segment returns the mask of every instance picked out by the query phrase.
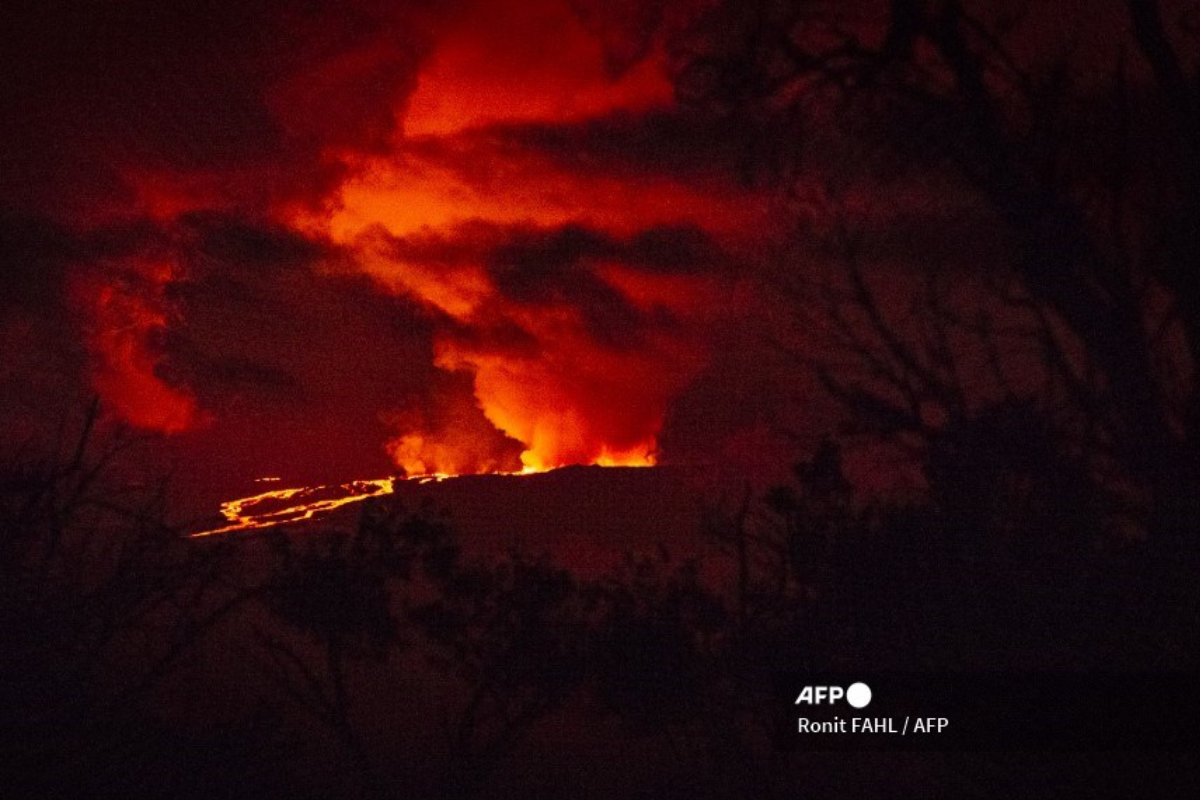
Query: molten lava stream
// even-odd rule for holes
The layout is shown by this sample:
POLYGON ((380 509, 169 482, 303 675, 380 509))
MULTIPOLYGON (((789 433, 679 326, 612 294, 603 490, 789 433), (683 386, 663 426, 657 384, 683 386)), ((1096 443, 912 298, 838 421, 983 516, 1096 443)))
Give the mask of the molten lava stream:
POLYGON ((342 506, 370 498, 394 493, 394 478, 360 480, 340 485, 290 488, 270 491, 221 503, 220 512, 229 524, 224 526, 191 534, 192 538, 273 527, 281 524, 308 520, 342 506))
MULTIPOLYGON (((397 481, 411 481, 420 484, 433 483, 461 476, 447 473, 425 473, 401 477, 356 480, 348 483, 310 487, 297 487, 269 491, 251 496, 223 502, 220 507, 220 513, 229 523, 223 526, 190 534, 192 538, 263 529, 285 524, 310 520, 349 504, 394 493, 397 481)), ((495 472, 486 474, 516 476, 527 475, 545 471, 527 467, 519 472, 495 472)), ((277 481, 279 478, 265 478, 260 481, 277 481)))

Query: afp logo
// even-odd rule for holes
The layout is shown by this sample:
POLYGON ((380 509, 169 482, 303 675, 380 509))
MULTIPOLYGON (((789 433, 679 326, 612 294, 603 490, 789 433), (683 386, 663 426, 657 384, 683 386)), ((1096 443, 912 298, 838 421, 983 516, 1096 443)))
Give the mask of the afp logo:
POLYGON ((838 686, 805 686, 795 700, 794 705, 809 705, 834 704, 843 699, 854 708, 864 708, 871 702, 872 696, 871 690, 865 683, 857 682, 844 689, 838 686))

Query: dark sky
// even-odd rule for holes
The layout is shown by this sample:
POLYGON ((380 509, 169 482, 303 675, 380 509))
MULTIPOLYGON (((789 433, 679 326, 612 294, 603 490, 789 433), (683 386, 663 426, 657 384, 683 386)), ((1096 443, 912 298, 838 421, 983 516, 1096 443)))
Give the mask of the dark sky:
MULTIPOLYGON (((772 431, 786 413, 807 419, 797 367, 767 343, 784 314, 765 289, 782 252, 793 263, 822 256, 795 250, 795 198, 747 180, 747 162, 765 134, 751 119, 715 119, 677 104, 668 44, 706 2, 562 0, 228 2, 123 0, 103 2, 10 2, 0 54, 0 250, 6 285, 0 319, 5 447, 40 437, 96 393, 113 417, 160 435, 182 473, 237 482, 264 475, 367 477, 392 470, 459 472, 703 460, 786 463, 791 453, 772 431)), ((880 192, 870 206, 879 234, 902 260, 915 247, 954 253, 960 240, 980 241, 970 219, 947 234, 928 234, 962 203, 934 180, 900 194, 880 192)), ((874 144, 828 134, 807 143, 834 166, 821 180, 842 179, 874 144)))

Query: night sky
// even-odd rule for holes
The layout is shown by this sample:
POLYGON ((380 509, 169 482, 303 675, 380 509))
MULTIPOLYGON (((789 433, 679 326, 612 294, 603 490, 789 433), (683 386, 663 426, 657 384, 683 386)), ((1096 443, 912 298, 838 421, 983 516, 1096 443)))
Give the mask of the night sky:
MULTIPOLYGON (((947 266, 964 281, 1012 253, 992 208, 927 149, 941 147, 927 117, 837 115, 817 99, 801 131, 773 118, 697 102, 696 45, 718 54, 731 24, 702 1, 356 2, 19 3, 4 30, 0 238, 6 285, 0 322, 5 448, 46 440, 96 394, 109 418, 161 437, 162 465, 196 494, 224 496, 263 476, 316 483, 406 473, 544 470, 565 465, 715 464, 768 480, 836 426, 807 359, 821 356, 815 299, 788 288, 800 276, 844 263, 845 253, 829 247, 830 228, 849 220, 899 329, 914 267, 947 266)), ((1123 15, 1064 3, 1033 9, 1007 34, 1014 53, 1036 67, 1073 42, 1079 105, 1068 122, 1079 131, 1104 113, 1086 106, 1108 79, 1125 34, 1123 15)), ((1079 138, 1066 158, 1078 175, 1102 177, 1107 143, 1079 138)), ((1029 387, 1037 380, 1016 358, 1007 379, 1029 387)), ((862 36, 880 36, 882 15, 862 15, 862 36)), ((1132 64, 1126 79, 1146 81, 1145 65, 1132 64)), ((1130 125, 1155 119, 1152 107, 1130 125)))
POLYGON ((577 464, 635 465, 742 460, 755 471, 785 466, 791 450, 770 430, 782 412, 761 320, 770 313, 760 286, 765 264, 791 227, 778 196, 747 177, 746 160, 763 131, 677 104, 670 42, 695 16, 686 4, 541 1, 508 3, 29 3, 6 27, 1 204, 6 282, 3 322, 5 435, 9 446, 44 436, 95 393, 110 416, 140 430, 164 434, 165 462, 186 479, 237 487, 260 475, 342 480, 390 473, 513 471, 577 464))

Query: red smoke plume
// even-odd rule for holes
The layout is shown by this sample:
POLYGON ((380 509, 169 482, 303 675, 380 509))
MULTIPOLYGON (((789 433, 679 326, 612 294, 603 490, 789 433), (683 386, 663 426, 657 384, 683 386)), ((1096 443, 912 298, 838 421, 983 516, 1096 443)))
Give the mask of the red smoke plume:
MULTIPOLYGON (((223 397, 259 409, 246 395, 256 391, 311 405, 314 418, 350 412, 319 405, 330 396, 319 369, 296 368, 298 353, 264 364, 263 348, 238 347, 238 331, 216 337, 192 326, 220 323, 252 330, 269 311, 250 308, 249 299, 291 312, 300 292, 338 291, 350 304, 363 284, 414 319, 378 336, 404 336, 423 345, 389 349, 364 339, 354 353, 368 371, 371 353, 426 350, 426 363, 405 365, 412 382, 371 415, 392 433, 386 450, 409 473, 545 469, 569 463, 653 464, 667 409, 708 363, 711 323, 731 315, 732 264, 768 226, 769 210, 759 196, 739 183, 730 157, 742 145, 676 108, 660 29, 675 4, 555 0, 431 3, 401 10, 376 2, 267 3, 228 12, 130 0, 87 13, 95 47, 75 56, 55 26, 31 16, 29 37, 48 41, 39 59, 51 76, 27 75, 47 98, 62 83, 61 103, 22 109, 29 127, 11 134, 26 207, 39 207, 87 239, 128 236, 153 242, 162 259, 110 254, 86 262, 71 279, 71 295, 91 361, 89 378, 109 408, 138 427, 175 434, 230 413, 223 397), (79 170, 41 171, 55 142, 76 154, 79 170), (199 303, 228 304, 217 313, 199 303)), ((296 348, 334 347, 314 340, 296 348)))
POLYGON ((163 262, 133 263, 115 275, 76 275, 73 294, 82 316, 85 344, 92 357, 91 377, 95 389, 114 412, 127 422, 141 428, 167 433, 177 433, 196 426, 204 419, 195 398, 186 388, 168 381, 163 375, 162 339, 170 322, 170 310, 164 291, 172 277, 173 267, 163 262))

